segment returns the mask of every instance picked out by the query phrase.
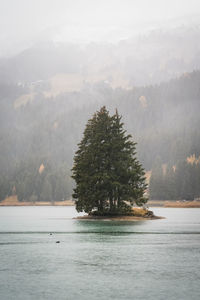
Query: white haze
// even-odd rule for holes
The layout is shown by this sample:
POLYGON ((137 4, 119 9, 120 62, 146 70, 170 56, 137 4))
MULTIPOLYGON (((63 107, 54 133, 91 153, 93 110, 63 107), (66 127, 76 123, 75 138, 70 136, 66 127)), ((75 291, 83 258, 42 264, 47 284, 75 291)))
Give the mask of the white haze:
POLYGON ((198 23, 200 14, 200 0, 100 0, 16 0, 0 0, 0 56, 8 56, 16 53, 37 42, 52 40, 58 42, 67 42, 65 41, 85 43, 93 41, 100 42, 116 42, 144 32, 148 30, 173 26, 184 26, 189 22, 194 22, 198 23))

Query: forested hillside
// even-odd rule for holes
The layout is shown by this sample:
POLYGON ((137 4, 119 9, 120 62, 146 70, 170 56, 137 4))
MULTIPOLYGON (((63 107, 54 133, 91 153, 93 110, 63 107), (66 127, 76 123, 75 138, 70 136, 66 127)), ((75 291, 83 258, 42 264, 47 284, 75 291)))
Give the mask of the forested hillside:
MULTIPOLYGON (((22 101, 22 95, 28 95, 32 92, 30 86, 11 83, 2 83, 0 101, 0 139, 1 143, 0 164, 1 173, 0 182, 1 199, 8 195, 16 192, 20 200, 59 200, 66 199, 71 197, 73 183, 71 177, 71 171, 73 155, 81 138, 84 127, 87 121, 95 111, 104 105, 112 112, 117 108, 127 129, 133 136, 134 141, 138 143, 137 148, 138 156, 147 171, 155 169, 155 165, 164 168, 180 169, 178 165, 182 162, 189 164, 186 159, 194 154, 197 159, 194 165, 199 165, 198 157, 200 156, 200 134, 199 130, 200 118, 199 112, 200 104, 200 71, 196 71, 183 75, 179 78, 153 86, 141 87, 129 89, 118 88, 114 89, 106 82, 85 85, 80 91, 63 93, 53 97, 46 97, 44 87, 38 84, 28 101, 22 101)), ((150 188, 151 197, 158 199, 165 196, 157 193, 159 182, 150 188)), ((170 198, 186 198, 185 193, 181 192, 170 198)), ((198 190, 192 197, 199 197, 198 190)), ((184 167, 179 176, 184 176, 184 167)))
POLYGON ((9 83, 17 83, 31 85, 32 90, 39 85, 45 87, 48 95, 61 93, 67 91, 76 91, 82 89, 88 82, 93 84, 103 81, 113 88, 121 87, 126 88, 131 88, 137 86, 155 84, 169 80, 180 75, 185 72, 190 72, 200 67, 200 27, 198 23, 197 25, 183 26, 173 28, 152 30, 143 34, 134 37, 121 40, 116 43, 97 43, 93 42, 83 45, 72 43, 56 43, 52 41, 45 41, 35 44, 14 56, 5 58, 0 58, 0 82, 9 83))

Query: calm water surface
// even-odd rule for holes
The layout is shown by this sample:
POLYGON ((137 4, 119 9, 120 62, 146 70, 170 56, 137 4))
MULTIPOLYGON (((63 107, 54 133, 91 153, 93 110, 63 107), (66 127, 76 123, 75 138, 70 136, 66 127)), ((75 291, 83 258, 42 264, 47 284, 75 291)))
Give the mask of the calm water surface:
POLYGON ((78 215, 73 207, 0 207, 0 300, 57 299, 81 299, 90 300, 103 299, 107 300, 112 299, 163 299, 200 300, 200 209, 153 208, 155 214, 165 216, 167 219, 138 222, 96 221, 85 221, 71 219, 78 215))

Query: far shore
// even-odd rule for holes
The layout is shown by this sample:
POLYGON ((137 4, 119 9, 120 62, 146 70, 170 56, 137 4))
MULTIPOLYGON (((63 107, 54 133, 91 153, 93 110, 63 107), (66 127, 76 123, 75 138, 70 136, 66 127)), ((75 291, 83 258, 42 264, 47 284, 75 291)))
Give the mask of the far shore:
POLYGON ((148 202, 148 206, 151 207, 163 207, 180 208, 200 208, 200 201, 195 201, 177 200, 169 201, 171 200, 149 200, 148 202))
POLYGON ((39 201, 35 202, 27 201, 18 201, 17 196, 10 196, 12 197, 8 197, 4 200, 0 202, 0 206, 53 206, 74 206, 74 201, 70 200, 58 201, 50 202, 52 201, 39 201))
MULTIPOLYGON (((27 201, 18 201, 17 196, 11 196, 4 199, 6 200, 0 201, 0 206, 53 206, 51 205, 58 206, 74 206, 75 202, 73 200, 55 201, 54 202, 48 201, 39 201, 35 202, 27 201)), ((148 204, 148 207, 161 207, 180 208, 200 208, 200 201, 192 201, 176 200, 178 201, 172 200, 174 201, 166 200, 149 200, 147 204, 148 204)))

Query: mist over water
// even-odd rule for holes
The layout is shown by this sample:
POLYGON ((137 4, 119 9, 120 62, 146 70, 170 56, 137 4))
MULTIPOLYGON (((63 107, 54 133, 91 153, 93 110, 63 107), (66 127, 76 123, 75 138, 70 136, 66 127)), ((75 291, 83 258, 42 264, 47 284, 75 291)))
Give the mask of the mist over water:
MULTIPOLYGON (((136 144, 136 156, 144 168, 148 184, 147 194, 151 200, 170 200, 199 205, 200 193, 200 11, 200 0, 133 0, 73 0, 17 0, 0 1, 0 203, 16 205, 17 201, 44 204, 71 199, 75 182, 71 179, 74 154, 81 140, 86 123, 104 105, 111 115, 117 110, 124 123, 124 128, 136 144)), ((199 300, 200 258, 200 209, 153 208, 154 213, 166 219, 133 222, 119 221, 78 220, 74 218, 80 215, 74 207, 58 206, 0 206, 0 300, 87 300, 108 299, 125 300, 199 300)))
POLYGON ((200 7, 198 1, 168 1, 152 0, 151 4, 144 1, 73 1, 28 1, 21 0, 16 3, 12 1, 0 2, 0 19, 2 23, 0 45, 0 129, 1 150, 0 155, 0 202, 15 192, 20 201, 61 201, 65 199, 71 199, 74 183, 71 178, 71 170, 73 163, 73 157, 82 136, 87 121, 95 112, 105 105, 112 115, 117 107, 124 123, 124 127, 133 137, 133 141, 138 143, 136 149, 138 158, 147 172, 154 175, 154 184, 151 190, 150 198, 171 200, 181 199, 191 200, 200 197, 199 183, 200 163, 199 103, 200 95, 199 87, 200 81, 200 7), (161 178, 161 182, 155 178, 161 178))
POLYGON ((108 299, 112 298, 119 299, 168 299, 199 299, 199 288, 198 279, 200 275, 200 256, 199 252, 200 240, 200 209, 180 209, 154 208, 155 215, 164 215, 167 219, 139 222, 91 221, 82 221, 71 218, 77 216, 74 207, 6 207, 0 209, 0 253, 1 257, 0 278, 1 299, 99 299, 108 299), (56 241, 60 241, 59 245, 56 241))

